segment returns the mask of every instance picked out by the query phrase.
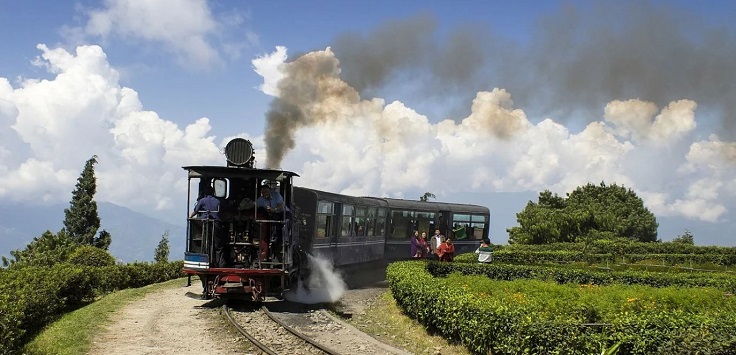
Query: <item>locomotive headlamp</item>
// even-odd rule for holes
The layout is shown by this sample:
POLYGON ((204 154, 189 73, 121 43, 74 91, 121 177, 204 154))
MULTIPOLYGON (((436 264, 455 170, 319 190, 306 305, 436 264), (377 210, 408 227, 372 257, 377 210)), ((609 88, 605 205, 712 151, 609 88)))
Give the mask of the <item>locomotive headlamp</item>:
POLYGON ((254 152, 251 142, 242 138, 234 138, 226 146, 224 151, 228 164, 228 165, 252 167, 254 158, 253 154, 254 152))

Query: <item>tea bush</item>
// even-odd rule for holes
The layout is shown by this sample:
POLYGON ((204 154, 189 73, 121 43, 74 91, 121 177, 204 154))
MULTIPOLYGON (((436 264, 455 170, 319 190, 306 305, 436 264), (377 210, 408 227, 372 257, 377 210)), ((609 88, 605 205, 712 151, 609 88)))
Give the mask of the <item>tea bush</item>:
POLYGON ((0 270, 0 331, 0 354, 16 354, 28 340, 49 323, 64 313, 93 301, 97 296, 116 290, 135 287, 139 287, 180 277, 183 261, 176 262, 151 264, 147 263, 139 263, 128 265, 116 265, 101 267, 76 265, 68 263, 63 263, 48 267, 31 266, 0 270))
POLYGON ((406 314, 445 337, 464 344, 473 354, 591 354, 619 343, 621 353, 640 354, 670 353, 675 345, 686 346, 672 341, 692 332, 712 334, 713 342, 705 344, 691 339, 691 346, 701 346, 699 353, 717 353, 734 349, 736 341, 731 335, 736 333, 736 300, 719 289, 674 287, 658 288, 618 285, 608 286, 565 284, 535 279, 510 281, 493 280, 481 275, 463 276, 459 273, 447 273, 448 277, 433 277, 426 267, 438 269, 439 263, 411 261, 394 263, 388 267, 387 278, 394 297, 406 314))
POLYGON ((645 285, 655 287, 666 287, 670 286, 687 287, 713 287, 736 294, 736 275, 721 273, 665 273, 629 270, 625 271, 610 271, 587 269, 570 266, 548 265, 543 266, 533 265, 517 265, 493 263, 487 264, 460 262, 449 263, 429 262, 426 269, 434 276, 444 276, 454 272, 458 272, 468 275, 484 275, 491 279, 502 280, 534 279, 564 283, 607 285, 615 283, 630 285, 645 285))

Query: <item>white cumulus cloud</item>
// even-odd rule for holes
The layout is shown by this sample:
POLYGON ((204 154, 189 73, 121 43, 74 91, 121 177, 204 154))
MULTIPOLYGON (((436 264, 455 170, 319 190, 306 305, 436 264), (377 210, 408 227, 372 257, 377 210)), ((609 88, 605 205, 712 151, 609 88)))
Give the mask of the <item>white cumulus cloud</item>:
POLYGON ((0 78, 0 135, 4 138, 0 144, 0 172, 0 197, 7 201, 60 202, 70 201, 70 194, 86 160, 96 154, 99 162, 95 169, 98 180, 98 200, 116 203, 145 212, 156 213, 181 206, 186 189, 181 166, 193 164, 221 163, 222 158, 214 138, 208 135, 211 128, 208 118, 202 118, 183 127, 161 118, 154 112, 144 110, 135 90, 119 85, 117 71, 109 65, 104 51, 98 46, 79 46, 73 54, 61 48, 51 49, 44 45, 38 45, 42 53, 36 62, 53 74, 53 78, 47 80, 27 79, 14 88, 6 78, 0 78))
POLYGON ((103 7, 90 9, 84 13, 89 17, 86 25, 80 28, 67 28, 65 32, 70 39, 83 41, 87 38, 97 38, 106 39, 113 36, 129 41, 149 42, 163 52, 173 54, 181 65, 192 68, 207 68, 221 64, 225 57, 238 58, 243 49, 258 42, 258 35, 250 31, 243 34, 237 39, 230 39, 229 32, 241 25, 244 17, 234 13, 216 16, 206 0, 166 0, 148 1, 126 0, 106 0, 103 7))

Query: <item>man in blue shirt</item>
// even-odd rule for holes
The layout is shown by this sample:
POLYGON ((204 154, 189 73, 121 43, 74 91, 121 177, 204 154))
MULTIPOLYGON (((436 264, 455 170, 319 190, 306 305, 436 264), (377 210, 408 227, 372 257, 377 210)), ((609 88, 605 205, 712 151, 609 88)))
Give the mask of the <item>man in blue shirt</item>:
POLYGON ((219 213, 220 207, 220 200, 213 196, 213 191, 212 187, 208 185, 204 185, 201 190, 201 196, 195 205, 190 217, 192 218, 197 214, 202 221, 203 225, 211 222, 212 229, 211 233, 215 252, 213 267, 226 267, 227 262, 225 249, 227 242, 227 236, 224 234, 220 224, 220 217, 219 213))
POLYGON ((198 200, 194 207, 194 209, 190 216, 193 217, 198 214, 201 219, 208 219, 220 220, 219 213, 220 201, 216 197, 212 196, 212 188, 209 186, 204 186, 201 193, 202 197, 198 200))
POLYGON ((268 183, 261 186, 261 194, 256 202, 257 207, 264 209, 268 212, 270 220, 284 220, 285 224, 284 226, 274 223, 271 224, 272 229, 270 235, 271 237, 270 242, 272 254, 280 251, 280 247, 276 250, 272 249, 274 246, 278 246, 282 243, 284 231, 282 227, 285 226, 287 238, 286 243, 289 243, 291 213, 289 208, 285 205, 284 200, 280 193, 276 190, 272 190, 268 183))
POLYGON ((279 213, 284 211, 290 212, 289 208, 286 205, 285 207, 283 198, 279 192, 271 189, 269 185, 261 185, 261 194, 256 202, 257 206, 266 209, 270 214, 279 213))

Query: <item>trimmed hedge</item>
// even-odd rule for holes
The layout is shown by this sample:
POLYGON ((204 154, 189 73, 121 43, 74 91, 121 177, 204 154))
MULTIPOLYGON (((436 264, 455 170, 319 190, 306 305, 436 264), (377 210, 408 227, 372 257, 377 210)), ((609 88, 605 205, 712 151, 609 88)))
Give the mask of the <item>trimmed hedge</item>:
POLYGON ((590 253, 586 254, 580 251, 568 250, 519 250, 515 248, 504 248, 499 250, 494 250, 493 259, 500 262, 513 263, 539 264, 542 263, 569 263, 576 262, 597 263, 599 264, 608 262, 617 263, 621 262, 634 263, 649 260, 655 260, 658 262, 663 262, 669 265, 685 265, 692 263, 697 265, 706 264, 720 265, 725 267, 736 265, 736 254, 718 254, 714 253, 702 254, 617 254, 609 253, 605 254, 595 253, 590 253))
POLYGON ((710 246, 697 246, 679 243, 663 242, 654 242, 648 243, 631 241, 602 239, 591 242, 587 246, 583 243, 557 243, 537 245, 502 245, 494 246, 494 250, 500 261, 513 262, 523 261, 527 262, 550 261, 586 261, 590 262, 621 261, 622 256, 626 258, 626 262, 634 262, 644 260, 659 260, 674 264, 683 264, 691 262, 699 264, 708 263, 725 266, 731 266, 736 265, 736 247, 710 246), (525 257, 532 257, 532 259, 522 259, 525 257))
POLYGON ((651 288, 643 286, 581 286, 568 284, 564 285, 536 280, 498 281, 479 276, 462 276, 454 274, 447 278, 433 277, 426 267, 439 269, 438 264, 448 265, 448 263, 410 261, 393 263, 387 268, 387 278, 394 297, 406 314, 445 337, 463 344, 474 354, 586 354, 599 353, 604 349, 620 343, 621 354, 655 354, 686 353, 733 354, 736 349, 736 300, 713 288, 651 288))
POLYGON ((68 263, 58 264, 52 267, 26 267, 14 269, 0 270, 0 354, 10 354, 18 352, 27 341, 45 326, 62 314, 93 301, 99 295, 122 289, 139 287, 180 277, 183 261, 151 264, 145 263, 99 267, 72 265, 68 263))
POLYGON ((491 279, 500 280, 534 279, 546 281, 554 281, 561 284, 567 283, 605 285, 615 284, 632 285, 644 285, 654 287, 711 287, 720 289, 727 292, 736 293, 736 275, 720 273, 662 273, 630 270, 622 271, 610 271, 583 269, 570 266, 546 266, 524 265, 465 263, 461 262, 451 263, 442 263, 432 262, 427 265, 428 272, 435 276, 444 276, 457 272, 467 275, 484 275, 491 279))

